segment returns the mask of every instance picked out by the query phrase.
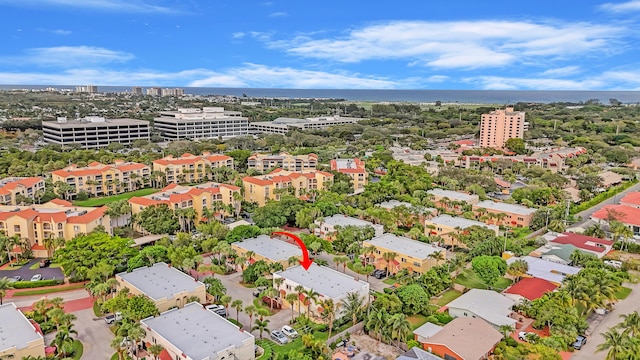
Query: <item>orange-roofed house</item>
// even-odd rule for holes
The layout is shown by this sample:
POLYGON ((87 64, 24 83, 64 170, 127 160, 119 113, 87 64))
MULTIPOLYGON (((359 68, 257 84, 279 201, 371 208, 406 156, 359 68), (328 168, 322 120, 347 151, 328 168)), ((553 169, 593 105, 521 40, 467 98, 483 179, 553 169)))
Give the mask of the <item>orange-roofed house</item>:
POLYGON ((640 209, 640 192, 631 192, 626 195, 620 200, 619 204, 622 205, 636 208, 640 209))
POLYGON ((621 222, 631 229, 635 237, 640 235, 640 208, 619 204, 621 205, 611 204, 602 207, 591 215, 591 219, 605 225, 609 220, 616 220, 621 222))
POLYGON ((279 201, 282 193, 286 189, 290 189, 291 193, 301 198, 305 198, 314 191, 326 190, 333 181, 333 174, 327 172, 315 170, 309 170, 301 172, 296 172, 279 169, 277 169, 269 174, 258 176, 248 176, 243 178, 244 196, 244 200, 248 202, 255 202, 260 206, 264 206, 268 200, 272 200, 279 201))
POLYGON ((542 297, 545 293, 554 291, 559 286, 547 280, 533 277, 524 277, 518 282, 503 291, 506 296, 511 298, 517 302, 515 303, 520 303, 526 299, 527 300, 532 301, 542 297))
POLYGON ((38 177, 11 177, 0 180, 0 204, 5 205, 15 205, 29 203, 33 202, 41 197, 45 190, 45 179, 38 177))
POLYGON ((368 182, 368 175, 366 170, 364 161, 357 158, 352 159, 332 159, 330 162, 331 170, 337 171, 344 174, 348 175, 351 179, 353 185, 354 193, 358 193, 363 191, 368 182))
POLYGON ((66 194, 59 194, 69 198, 73 198, 79 193, 84 192, 91 196, 114 195, 137 190, 150 184, 151 168, 145 164, 116 160, 114 164, 107 165, 97 162, 93 162, 84 167, 78 167, 73 164, 62 169, 58 170, 52 172, 52 181, 54 185, 59 182, 67 184, 71 186, 73 190, 66 194))
POLYGON ((253 169, 262 173, 278 168, 289 171, 303 171, 316 169, 318 162, 318 157, 316 154, 298 155, 292 155, 285 152, 278 154, 252 154, 248 159, 247 165, 249 169, 253 169))
MULTIPOLYGON (((8 236, 16 236, 21 239, 26 240, 25 245, 29 245, 35 257, 45 257, 50 256, 47 239, 60 238, 68 241, 81 234, 86 234, 102 226, 106 232, 111 233, 110 219, 106 213, 106 207, 95 208, 60 205, 53 202, 40 205, 22 206, 0 206, 0 229, 8 236)), ((14 253, 22 251, 19 247, 14 253)))
POLYGON ((164 173, 164 184, 193 183, 201 182, 208 179, 211 180, 211 175, 212 169, 223 167, 234 168, 233 158, 229 156, 205 152, 201 155, 195 155, 186 153, 178 157, 169 156, 153 161, 153 172, 164 173))

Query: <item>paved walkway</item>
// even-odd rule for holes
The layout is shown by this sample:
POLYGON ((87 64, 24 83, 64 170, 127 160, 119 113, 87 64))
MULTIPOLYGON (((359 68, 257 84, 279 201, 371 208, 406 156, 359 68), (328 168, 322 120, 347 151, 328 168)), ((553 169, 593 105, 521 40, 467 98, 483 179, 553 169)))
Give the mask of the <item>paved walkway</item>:
POLYGON ((14 302, 16 306, 22 308, 29 307, 35 302, 41 299, 46 298, 50 298, 61 297, 66 302, 73 300, 83 299, 90 298, 89 293, 84 289, 79 289, 75 290, 72 290, 53 293, 39 295, 27 296, 21 296, 7 297, 6 300, 8 302, 14 302))

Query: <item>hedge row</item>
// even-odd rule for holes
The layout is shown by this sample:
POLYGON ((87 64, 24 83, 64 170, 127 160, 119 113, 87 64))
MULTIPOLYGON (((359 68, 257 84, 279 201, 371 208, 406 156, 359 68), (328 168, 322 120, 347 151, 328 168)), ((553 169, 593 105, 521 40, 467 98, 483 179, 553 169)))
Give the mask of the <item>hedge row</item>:
POLYGON ((34 288, 59 285, 65 282, 63 280, 55 279, 48 279, 50 280, 28 281, 18 281, 11 284, 13 288, 18 289, 34 288))

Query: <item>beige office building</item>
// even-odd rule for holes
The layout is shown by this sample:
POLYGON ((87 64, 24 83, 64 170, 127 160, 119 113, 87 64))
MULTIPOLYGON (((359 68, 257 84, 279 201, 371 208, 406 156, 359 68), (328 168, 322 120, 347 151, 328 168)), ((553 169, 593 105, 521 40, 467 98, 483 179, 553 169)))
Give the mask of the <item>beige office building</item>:
POLYGON ((168 111, 160 112, 161 116, 154 119, 154 130, 160 133, 160 135, 164 140, 169 141, 191 139, 207 139, 228 138, 248 135, 248 131, 249 125, 248 118, 242 117, 240 112, 230 111, 226 111, 220 107, 204 107, 203 109, 185 108, 180 108, 176 111, 168 111))
POLYGON ((43 121, 42 123, 44 142, 55 145, 68 146, 76 144, 85 149, 95 149, 107 147, 110 143, 120 143, 127 146, 137 140, 149 140, 150 136, 149 121, 130 119, 106 119, 102 117, 90 116, 82 119, 72 120, 68 120, 62 117, 55 121, 43 121))
POLYGON ((499 109, 486 114, 482 114, 481 118, 479 143, 480 147, 503 148, 507 140, 513 138, 523 138, 524 133, 527 129, 528 124, 525 120, 525 112, 515 111, 513 107, 508 107, 504 110, 499 109))

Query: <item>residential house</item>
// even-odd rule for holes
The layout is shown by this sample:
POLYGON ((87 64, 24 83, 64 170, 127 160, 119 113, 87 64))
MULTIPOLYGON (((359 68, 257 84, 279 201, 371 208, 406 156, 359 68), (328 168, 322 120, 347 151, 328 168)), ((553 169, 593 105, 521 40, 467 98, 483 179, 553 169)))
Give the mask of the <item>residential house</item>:
POLYGON ((292 155, 283 151, 282 153, 276 155, 268 154, 261 154, 257 153, 250 156, 247 161, 247 165, 248 169, 253 169, 258 171, 264 173, 272 169, 278 168, 283 170, 295 172, 302 172, 316 169, 318 162, 318 157, 316 154, 298 155, 292 155))
POLYGON ((547 233, 545 236, 549 243, 560 244, 569 244, 575 246, 581 251, 594 255, 600 258, 604 257, 608 252, 612 250, 614 242, 612 241, 569 232, 564 232, 560 234, 556 233, 547 233))
MULTIPOLYGON (((65 201, 53 201, 44 204, 27 206, 0 206, 0 230, 10 237, 14 236, 26 240, 23 245, 30 247, 34 257, 49 257, 51 248, 47 248, 47 239, 60 238, 68 241, 81 234, 87 234, 100 226, 107 232, 111 233, 110 218, 106 213, 107 207, 94 208, 84 207, 77 207, 65 201)), ((21 253, 24 248, 16 246, 10 253, 21 253)))
POLYGON ((459 213, 464 212, 466 207, 470 207, 479 202, 479 197, 477 195, 454 191, 441 189, 432 189, 427 191, 430 198, 438 208, 442 208, 448 211, 459 213))
POLYGON ((548 261, 560 264, 567 265, 571 264, 571 256, 574 252, 579 250, 576 246, 569 244, 548 243, 540 247, 529 254, 534 257, 542 259, 548 261))
POLYGON ((423 350, 418 347, 413 347, 399 356, 394 360, 441 360, 442 358, 427 351, 423 350))
POLYGON ((640 209, 640 192, 631 192, 627 194, 619 201, 620 205, 632 207, 639 209, 640 209))
POLYGON ((163 349, 159 357, 160 359, 173 360, 177 359, 182 360, 230 360, 234 359, 251 360, 255 359, 255 339, 253 335, 241 329, 226 319, 213 312, 206 309, 195 301, 181 308, 177 308, 166 311, 155 317, 143 319, 139 322, 146 333, 143 341, 147 349, 152 345, 161 345, 163 349))
POLYGON ((163 262, 160 262, 148 267, 137 268, 131 272, 127 272, 116 274, 116 279, 118 282, 118 292, 127 287, 132 295, 144 295, 150 299, 156 306, 160 312, 166 311, 174 307, 180 308, 186 305, 191 297, 197 297, 200 303, 206 303, 206 293, 205 284, 163 262))
POLYGON ((512 313, 512 308, 515 303, 515 301, 501 294, 491 290, 471 289, 471 290, 452 301, 447 306, 450 315, 455 318, 480 318, 487 322, 497 329, 504 325, 508 326, 515 327, 516 321, 514 318, 510 317, 512 313))
POLYGON ((522 258, 514 257, 507 259, 507 264, 510 264, 518 260, 524 260, 528 266, 528 270, 524 276, 545 280, 557 286, 559 286, 567 275, 576 275, 580 270, 579 268, 556 262, 550 261, 544 259, 531 256, 523 256, 522 258))
MULTIPOLYGON (((310 267, 306 270, 300 265, 291 267, 285 270, 273 273, 274 285, 278 290, 283 301, 283 307, 287 308, 295 305, 288 302, 285 297, 289 293, 297 293, 295 289, 300 284, 307 292, 311 290, 318 294, 317 299, 312 299, 309 303, 304 294, 299 296, 302 302, 307 302, 309 310, 312 316, 317 318, 320 311, 320 304, 325 300, 331 299, 336 307, 336 318, 342 317, 343 310, 340 306, 341 302, 345 299, 349 293, 355 293, 363 299, 368 299, 369 293, 369 283, 361 280, 357 280, 350 276, 338 271, 312 263, 310 267), (285 280, 278 286, 275 281, 279 278, 283 278, 285 280)), ((306 306, 302 304, 302 310, 306 306)))
MULTIPOLYGON (((266 235, 259 235, 258 237, 247 239, 237 242, 231 243, 231 248, 236 251, 237 255, 246 259, 247 265, 262 260, 269 264, 279 262, 285 270, 291 265, 288 260, 294 256, 296 259, 301 258, 302 253, 300 248, 289 243, 266 235)), ((299 264, 296 260, 295 265, 299 264)))
POLYGON ((368 182, 368 174, 365 167, 365 162, 357 158, 352 159, 331 159, 330 164, 331 170, 340 172, 347 175, 351 178, 353 186, 354 193, 359 193, 363 191, 368 182))
POLYGON ((601 184, 602 188, 607 189, 612 186, 618 185, 618 184, 622 183, 623 179, 622 175, 616 173, 608 170, 600 173, 598 175, 601 179, 602 180, 601 184))
POLYGON ((0 305, 0 359, 23 359, 29 357, 45 358, 45 345, 42 332, 36 323, 26 318, 13 302, 0 305))
POLYGON ((45 190, 45 180, 40 177, 10 177, 0 180, 0 205, 15 205, 22 204, 24 200, 29 199, 33 202, 37 202, 38 200, 43 194, 45 190))
POLYGON ((208 152, 203 152, 203 154, 198 156, 186 153, 176 158, 170 155, 153 161, 153 171, 164 174, 162 182, 165 184, 178 183, 195 183, 214 179, 212 175, 213 169, 224 167, 233 168, 234 165, 232 157, 219 154, 212 154, 208 152))
POLYGON ((316 220, 314 222, 316 226, 313 233, 326 240, 330 240, 334 238, 337 231, 338 231, 338 227, 343 228, 348 226, 359 227, 366 227, 368 226, 374 229, 374 236, 381 236, 384 232, 384 226, 379 224, 375 224, 368 221, 340 214, 335 214, 335 215, 316 220))
POLYGON ((56 183, 61 182, 71 186, 72 190, 68 193, 58 195, 74 197, 81 193, 85 193, 93 197, 107 195, 113 195, 136 190, 144 187, 150 184, 151 168, 144 164, 132 162, 126 162, 122 160, 116 160, 114 164, 107 165, 97 162, 93 162, 84 167, 78 167, 74 163, 60 170, 53 171, 51 174, 54 187, 56 183))
MULTIPOLYGON (((455 319, 428 337, 418 335, 424 332, 419 328, 414 331, 417 341, 421 344, 422 348, 445 359, 452 360, 481 360, 488 359, 497 345, 503 338, 502 334, 483 319, 465 317, 455 319)), ((423 327, 428 327, 428 331, 434 329, 430 323, 426 323, 423 327)))
POLYGON ((445 245, 452 246, 466 247, 466 245, 459 241, 456 237, 458 233, 464 233, 466 229, 475 226, 477 226, 491 230, 498 234, 499 227, 495 225, 487 225, 485 223, 460 217, 453 217, 449 215, 441 215, 425 221, 425 235, 430 236, 440 236, 443 240, 445 245))
POLYGON ((623 223, 633 231, 634 236, 640 236, 640 208, 623 205, 609 204, 602 207, 591 215, 591 219, 601 224, 607 224, 611 219, 619 221, 623 223))
POLYGON ((545 293, 554 291, 559 285, 553 283, 544 279, 532 277, 524 277, 519 281, 506 289, 502 293, 511 298, 518 303, 520 303, 526 300, 532 301, 542 297, 545 293))
POLYGON ((394 274, 403 269, 415 274, 423 274, 433 267, 444 263, 446 259, 446 250, 440 247, 404 237, 387 233, 362 242, 362 249, 372 248, 372 252, 365 252, 362 257, 364 262, 372 264, 378 269, 386 269, 394 274), (387 262, 384 256, 391 253, 396 253, 395 258, 387 262))
POLYGON ((306 170, 302 172, 296 172, 279 169, 277 169, 266 175, 254 176, 247 176, 242 179, 244 190, 244 200, 248 202, 254 202, 263 207, 267 201, 272 200, 279 201, 282 194, 288 192, 302 199, 308 199, 316 192, 323 190, 327 190, 333 181, 333 174, 327 172, 315 170, 306 170))
POLYGON ((485 217, 484 223, 520 228, 529 226, 534 215, 537 210, 533 208, 529 208, 521 205, 485 200, 473 205, 473 210, 481 219, 485 217))

